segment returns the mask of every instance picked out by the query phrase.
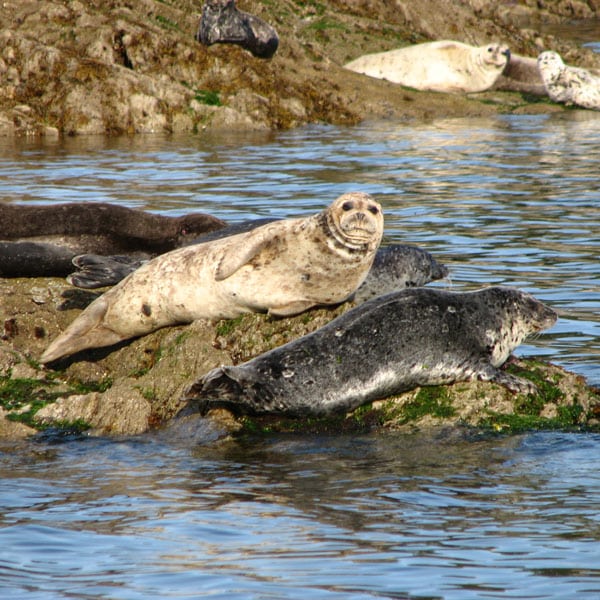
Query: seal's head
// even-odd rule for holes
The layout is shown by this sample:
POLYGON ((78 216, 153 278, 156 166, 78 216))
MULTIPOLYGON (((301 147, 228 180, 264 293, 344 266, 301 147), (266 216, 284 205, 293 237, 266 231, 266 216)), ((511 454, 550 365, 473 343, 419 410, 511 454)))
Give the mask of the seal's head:
POLYGON ((379 246, 383 233, 383 216, 381 206, 368 194, 360 192, 353 192, 344 194, 335 200, 324 212, 327 228, 336 241, 347 248, 353 250, 365 250, 370 251, 374 250, 379 246))
POLYGON ((489 44, 480 48, 481 55, 483 64, 493 69, 497 69, 501 70, 504 69, 510 59, 510 50, 507 46, 496 43, 489 44))
POLYGON ((511 352, 529 336, 549 328, 557 321, 557 313, 552 309, 526 292, 514 288, 500 287, 490 287, 483 291, 486 303, 491 310, 499 319, 500 326, 493 332, 494 327, 487 331, 492 351, 491 361, 494 366, 499 366, 507 359, 511 352))
POLYGON ((537 59, 537 62, 540 73, 545 83, 551 82, 557 79, 565 68, 565 65, 562 59, 558 53, 553 51, 545 51, 540 54, 537 59))

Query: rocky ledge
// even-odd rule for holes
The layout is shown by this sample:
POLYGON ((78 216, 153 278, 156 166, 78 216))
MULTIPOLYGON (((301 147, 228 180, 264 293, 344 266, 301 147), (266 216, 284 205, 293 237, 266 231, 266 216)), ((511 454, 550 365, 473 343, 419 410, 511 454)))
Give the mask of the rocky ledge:
POLYGON ((238 7, 268 22, 276 28, 280 42, 275 56, 265 61, 232 44, 201 45, 196 39, 203 0, 53 0, 8 0, 0 4, 0 135, 57 135, 171 132, 200 132, 206 129, 281 129, 313 122, 351 124, 369 118, 422 119, 458 116, 478 116, 499 112, 549 112, 565 108, 524 94, 494 91, 469 96, 420 92, 346 71, 341 65, 365 53, 386 50, 434 39, 453 39, 477 46, 496 39, 508 45, 514 54, 535 57, 544 49, 557 50, 568 63, 590 68, 600 68, 600 56, 569 41, 541 33, 543 26, 568 20, 600 17, 598 0, 503 3, 481 0, 448 0, 377 2, 370 0, 337 0, 330 2, 283 0, 239 0, 238 7))
MULTIPOLYGON (((137 434, 168 425, 181 407, 181 393, 199 377, 220 364, 239 363, 318 328, 349 308, 349 303, 334 309, 315 309, 293 318, 275 319, 255 314, 218 322, 198 321, 190 325, 166 328, 115 348, 88 351, 76 361, 65 361, 54 370, 40 367, 36 360, 48 344, 79 312, 93 294, 72 288, 61 279, 0 279, 0 296, 2 300, 3 330, 0 348, 0 437, 29 436, 46 429, 63 432, 85 432, 97 435, 137 434)), ((209 430, 211 438, 247 431, 352 431, 379 428, 409 429, 459 425, 476 427, 492 432, 509 432, 545 428, 600 430, 600 391, 589 387, 583 378, 543 361, 513 359, 506 368, 519 375, 531 379, 537 384, 539 392, 536 396, 516 395, 495 384, 484 382, 462 382, 447 386, 426 387, 361 407, 350 414, 321 419, 235 418, 224 411, 214 411, 205 418, 193 417, 193 425, 185 424, 190 436, 209 430)))

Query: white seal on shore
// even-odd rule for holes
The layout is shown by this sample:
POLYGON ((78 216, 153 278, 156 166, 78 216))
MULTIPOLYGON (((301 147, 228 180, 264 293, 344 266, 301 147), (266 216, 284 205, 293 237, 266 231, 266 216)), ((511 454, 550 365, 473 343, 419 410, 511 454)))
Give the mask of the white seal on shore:
POLYGON ((41 358, 43 364, 88 348, 108 346, 168 325, 187 323, 200 318, 231 318, 246 312, 266 312, 280 316, 297 314, 316 305, 337 304, 349 298, 366 278, 382 238, 383 217, 380 205, 368 194, 356 192, 342 195, 323 211, 311 217, 276 221, 241 234, 168 252, 148 262, 89 305, 48 348, 41 358))
POLYGON ((600 77, 596 76, 584 69, 565 65, 559 54, 553 51, 545 51, 538 56, 538 66, 548 94, 551 100, 555 102, 578 106, 589 109, 600 110, 600 77))
POLYGON ((444 92, 482 92, 492 87, 504 69, 510 56, 508 47, 495 43, 477 47, 454 41, 445 40, 425 43, 385 52, 365 55, 354 60, 345 65, 346 69, 420 90, 444 92))

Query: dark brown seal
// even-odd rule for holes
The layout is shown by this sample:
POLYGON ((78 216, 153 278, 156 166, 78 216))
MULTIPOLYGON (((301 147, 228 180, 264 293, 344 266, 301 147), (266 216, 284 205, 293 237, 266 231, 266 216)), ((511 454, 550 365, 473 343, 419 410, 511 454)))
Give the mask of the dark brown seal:
POLYGON ((239 10, 235 5, 235 0, 206 0, 203 8, 198 31, 196 37, 198 41, 206 45, 211 45, 217 43, 229 43, 238 45, 260 58, 271 58, 275 53, 278 47, 279 38, 274 28, 263 20, 251 14, 239 10))
POLYGON ((114 254, 127 254, 148 258, 181 247, 187 240, 196 238, 199 234, 223 228, 226 223, 215 217, 201 213, 194 213, 179 217, 170 217, 112 204, 89 202, 45 205, 25 204, 0 204, 0 277, 64 276, 72 271, 72 258, 83 253, 114 254))
POLYGON ((556 320, 556 313, 530 295, 512 288, 491 287, 474 292, 458 293, 429 288, 406 289, 373 299, 345 313, 317 331, 268 352, 238 366, 223 366, 212 370, 189 388, 183 397, 188 403, 187 412, 197 406, 203 411, 216 407, 224 407, 236 413, 266 414, 273 413, 295 416, 318 415, 352 410, 365 403, 384 398, 421 386, 446 384, 457 381, 478 379, 496 382, 516 392, 533 392, 535 388, 532 383, 509 374, 499 369, 513 351, 528 335, 549 328, 556 320))

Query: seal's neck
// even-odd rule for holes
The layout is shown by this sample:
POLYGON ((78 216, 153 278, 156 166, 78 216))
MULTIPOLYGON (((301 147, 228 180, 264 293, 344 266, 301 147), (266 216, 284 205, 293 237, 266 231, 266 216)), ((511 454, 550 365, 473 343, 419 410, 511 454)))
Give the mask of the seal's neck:
POLYGON ((352 255, 368 253, 371 249, 371 242, 360 242, 354 241, 347 236, 343 230, 339 227, 339 223, 333 218, 330 211, 322 211, 317 217, 317 227, 322 230, 328 246, 333 250, 339 253, 344 253, 352 255))

